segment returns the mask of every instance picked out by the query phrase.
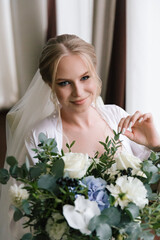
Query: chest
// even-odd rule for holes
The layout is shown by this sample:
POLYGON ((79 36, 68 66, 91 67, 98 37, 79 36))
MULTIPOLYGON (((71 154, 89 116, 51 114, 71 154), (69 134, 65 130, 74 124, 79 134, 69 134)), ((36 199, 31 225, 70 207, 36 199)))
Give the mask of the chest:
POLYGON ((90 157, 93 157, 97 151, 101 154, 104 152, 104 147, 98 142, 100 141, 104 142, 107 136, 109 136, 111 139, 114 135, 112 130, 109 126, 105 121, 101 119, 102 120, 97 121, 94 125, 86 129, 79 129, 65 128, 64 126, 63 135, 63 150, 66 152, 68 152, 68 150, 66 146, 66 143, 71 144, 74 140, 75 142, 75 143, 71 149, 73 153, 74 152, 88 153, 90 157))

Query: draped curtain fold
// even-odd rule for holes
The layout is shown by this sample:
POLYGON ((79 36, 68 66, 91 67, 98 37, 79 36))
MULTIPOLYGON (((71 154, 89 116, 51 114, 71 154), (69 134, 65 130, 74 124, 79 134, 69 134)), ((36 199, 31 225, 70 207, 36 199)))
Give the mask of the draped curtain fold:
POLYGON ((50 37, 51 38, 56 36, 57 29, 56 28, 57 21, 56 20, 56 1, 54 0, 48 0, 48 22, 47 37, 47 41, 50 37))
POLYGON ((28 1, 20 0, 1 0, 0 3, 0 70, 0 109, 9 108, 13 106, 17 101, 21 97, 22 97, 32 78, 37 68, 39 56, 46 37, 47 20, 46 22, 47 14, 47 0, 26 0, 28 1))
POLYGON ((116 3, 115 19, 114 26, 114 31, 112 47, 111 59, 109 73, 108 77, 107 90, 105 101, 106 104, 115 104, 125 109, 125 93, 126 71, 126 0, 117 0, 116 3))
POLYGON ((159 26, 160 18, 160 1, 158 0, 150 1, 152 0, 131 0, 127 2, 127 68, 126 91, 126 108, 129 113, 132 114, 137 110, 141 111, 143 113, 147 112, 151 112, 154 118, 157 128, 160 133, 160 121, 159 100, 160 78, 160 66, 159 62, 160 50, 160 30, 159 26))
POLYGON ((125 89, 126 67, 126 0, 105 0, 97 1, 99 0, 94 0, 93 30, 93 44, 95 47, 98 62, 97 67, 97 71, 102 81, 102 85, 103 85, 101 94, 103 99, 106 104, 116 104, 125 109, 125 89))
POLYGON ((69 34, 74 34, 78 36, 88 42, 92 42, 92 24, 93 4, 93 0, 65 0, 56 0, 56 14, 57 20, 56 18, 57 26, 57 35, 68 33, 69 34))
POLYGON ((101 96, 102 96, 103 100, 105 100, 106 94, 107 82, 110 63, 112 46, 114 28, 115 14, 116 0, 104 0, 98 1, 100 0, 94 0, 93 21, 93 25, 92 42, 95 47, 95 49, 97 57, 97 71, 102 81, 102 85, 103 85, 101 96))
POLYGON ((37 69, 38 65, 38 61, 40 53, 46 39, 47 25, 47 0, 0 0, 0 132, 1 136, 0 141, 0 166, 3 166, 6 150, 5 125, 5 118, 8 111, 19 99, 25 92, 33 76, 37 69))
POLYGON ((1 0, 3 1, 0 1, 0 50, 0 109, 3 109, 8 108, 14 104, 18 99, 19 96, 18 85, 16 66, 16 58, 14 44, 14 32, 12 26, 12 14, 11 5, 10 1, 6 0, 1 0))

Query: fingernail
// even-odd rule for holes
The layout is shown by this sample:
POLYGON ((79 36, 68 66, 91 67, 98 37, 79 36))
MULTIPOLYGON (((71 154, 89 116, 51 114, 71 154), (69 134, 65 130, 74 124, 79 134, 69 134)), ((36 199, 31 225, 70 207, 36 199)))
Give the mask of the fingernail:
POLYGON ((140 124, 142 122, 143 118, 142 116, 138 121, 140 124))
POLYGON ((131 128, 133 124, 131 121, 129 124, 129 128, 131 128))
POLYGON ((124 127, 122 130, 122 134, 124 134, 126 129, 124 127))
POLYGON ((121 127, 118 127, 118 133, 122 132, 121 131, 121 127))

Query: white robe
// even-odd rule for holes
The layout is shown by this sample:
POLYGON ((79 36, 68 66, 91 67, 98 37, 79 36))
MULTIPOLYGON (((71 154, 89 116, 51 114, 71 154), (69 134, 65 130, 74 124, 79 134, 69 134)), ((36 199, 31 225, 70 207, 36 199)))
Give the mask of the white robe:
MULTIPOLYGON (((63 144, 63 131, 61 118, 59 117, 57 112, 57 115, 52 114, 48 117, 41 121, 37 124, 36 125, 28 135, 26 139, 26 147, 28 151, 29 155, 33 162, 37 161, 32 157, 34 157, 34 153, 31 149, 35 148, 38 144, 38 135, 42 132, 49 138, 55 138, 59 152, 61 151, 63 144)), ((108 124, 110 128, 117 132, 117 127, 119 122, 121 118, 128 116, 128 113, 126 112, 121 108, 115 105, 104 105, 102 106, 101 106, 97 109, 102 117, 108 124)), ((120 135, 120 140, 122 140, 122 144, 125 150, 130 153, 138 157, 143 160, 143 159, 148 158, 150 152, 149 149, 130 140, 126 137, 122 135, 120 135)))

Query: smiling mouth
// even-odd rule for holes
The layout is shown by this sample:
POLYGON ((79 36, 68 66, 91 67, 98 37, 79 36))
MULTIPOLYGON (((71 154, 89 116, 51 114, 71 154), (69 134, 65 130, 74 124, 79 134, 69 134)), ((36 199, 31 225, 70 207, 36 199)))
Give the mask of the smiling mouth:
POLYGON ((84 104, 86 100, 88 97, 84 98, 79 100, 73 101, 70 102, 76 105, 80 105, 84 104))

